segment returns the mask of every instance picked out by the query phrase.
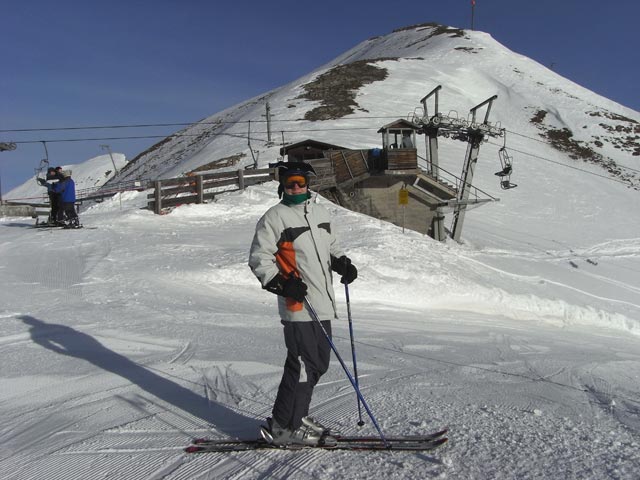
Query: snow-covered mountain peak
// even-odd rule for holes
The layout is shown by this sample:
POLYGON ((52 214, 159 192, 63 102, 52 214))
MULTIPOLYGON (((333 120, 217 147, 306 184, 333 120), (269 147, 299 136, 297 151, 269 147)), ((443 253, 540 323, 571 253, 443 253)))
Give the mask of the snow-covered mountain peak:
POLYGON ((384 117, 406 117, 420 107, 419 100, 436 85, 443 85, 440 108, 443 113, 466 117, 470 108, 494 94, 499 96, 491 120, 514 132, 541 142, 536 148, 529 146, 528 151, 548 151, 550 156, 562 152, 561 157, 605 166, 601 173, 637 182, 637 175, 623 169, 637 164, 635 157, 639 155, 640 114, 602 97, 562 77, 531 59, 513 52, 485 33, 432 24, 422 24, 396 30, 388 34, 365 40, 328 63, 286 85, 213 115, 168 137, 134 159, 116 180, 166 178, 181 175, 203 165, 237 156, 241 158, 238 167, 256 162, 261 166, 278 158, 280 145, 310 138, 325 142, 357 148, 377 147, 380 142, 376 131, 385 121, 384 117), (271 132, 267 131, 265 117, 267 101, 270 107, 271 132), (253 151, 247 146, 249 134, 253 151))

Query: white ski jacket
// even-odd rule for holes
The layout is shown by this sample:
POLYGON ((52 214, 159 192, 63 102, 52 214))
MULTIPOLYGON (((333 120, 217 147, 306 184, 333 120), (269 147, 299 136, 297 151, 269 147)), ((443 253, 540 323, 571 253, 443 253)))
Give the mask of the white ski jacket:
MULTIPOLYGON (((329 212, 323 207, 308 200, 298 205, 288 205, 280 203, 270 208, 258 222, 250 251, 249 266, 264 288, 279 272, 286 277, 292 275, 299 276, 308 287, 307 297, 321 321, 337 318, 331 266, 331 255, 339 259, 343 254, 332 231, 329 212)), ((292 299, 278 296, 279 313, 283 321, 309 322, 313 320, 303 304, 292 299)))

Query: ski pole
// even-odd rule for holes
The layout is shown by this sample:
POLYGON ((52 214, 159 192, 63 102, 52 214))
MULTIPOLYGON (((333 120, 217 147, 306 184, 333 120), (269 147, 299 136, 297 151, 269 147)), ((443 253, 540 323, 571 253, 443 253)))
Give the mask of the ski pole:
POLYGON ((390 448, 390 445, 386 439, 377 421, 361 393, 359 388, 352 376, 334 344, 320 320, 315 310, 309 301, 307 297, 305 297, 304 302, 309 310, 314 321, 318 323, 322 330, 330 346, 340 363, 345 373, 356 392, 359 399, 373 423, 381 438, 385 447, 390 448))
MULTIPOLYGON (((359 383, 357 367, 355 345, 354 341, 353 326, 350 305, 350 301, 348 284, 345 282, 345 291, 347 310, 350 337, 352 356, 354 374, 355 384, 359 390, 359 383)), ((357 425, 361 427, 365 424, 362 418, 361 404, 360 399, 357 395, 358 414, 359 418, 357 425)))

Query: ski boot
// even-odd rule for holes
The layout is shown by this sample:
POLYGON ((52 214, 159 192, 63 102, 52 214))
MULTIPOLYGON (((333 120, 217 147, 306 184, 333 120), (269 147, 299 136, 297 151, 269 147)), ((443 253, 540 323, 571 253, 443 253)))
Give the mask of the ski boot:
POLYGON ((338 443, 334 436, 335 434, 330 428, 326 427, 316 420, 311 417, 307 416, 302 418, 302 425, 313 430, 321 436, 320 443, 321 445, 330 446, 334 446, 338 443))
POLYGON ((312 446, 329 445, 325 441, 325 437, 314 429, 303 424, 298 428, 290 432, 289 443, 296 445, 312 446))
POLYGON ((267 443, 279 446, 283 446, 288 444, 291 433, 291 431, 279 425, 276 421, 269 417, 267 420, 267 426, 261 426, 260 431, 261 435, 267 443))
POLYGON ((79 218, 73 218, 68 221, 68 222, 64 224, 64 228, 67 229, 75 229, 82 228, 82 226, 79 222, 79 218))
POLYGON ((261 427, 261 435, 269 444, 280 446, 294 445, 299 446, 313 446, 324 445, 322 435, 315 430, 303 424, 298 429, 293 430, 280 426, 274 419, 269 417, 267 420, 268 427, 261 427))

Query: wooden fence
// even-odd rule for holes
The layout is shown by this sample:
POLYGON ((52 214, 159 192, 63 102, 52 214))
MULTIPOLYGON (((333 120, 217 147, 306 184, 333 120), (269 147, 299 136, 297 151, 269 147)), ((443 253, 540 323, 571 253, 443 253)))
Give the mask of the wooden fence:
POLYGON ((148 195, 148 208, 159 215, 163 208, 178 205, 192 203, 200 204, 224 192, 243 190, 249 186, 273 180, 273 169, 262 169, 240 170, 228 172, 198 175, 153 181, 154 193, 148 195))

